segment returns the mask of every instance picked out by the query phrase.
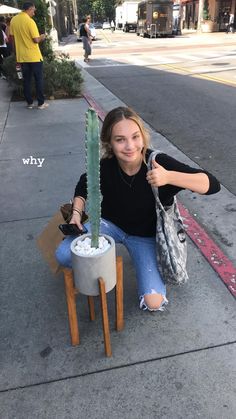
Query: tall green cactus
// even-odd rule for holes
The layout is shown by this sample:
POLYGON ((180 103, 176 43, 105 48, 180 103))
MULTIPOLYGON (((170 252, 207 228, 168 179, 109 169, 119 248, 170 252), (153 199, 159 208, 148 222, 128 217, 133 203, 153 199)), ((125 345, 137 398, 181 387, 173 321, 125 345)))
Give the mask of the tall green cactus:
POLYGON ((87 175, 87 188, 88 212, 91 229, 91 246, 97 248, 99 244, 99 232, 101 213, 101 203, 100 180, 100 147, 99 124, 97 113, 94 109, 90 108, 86 114, 86 153, 87 175))

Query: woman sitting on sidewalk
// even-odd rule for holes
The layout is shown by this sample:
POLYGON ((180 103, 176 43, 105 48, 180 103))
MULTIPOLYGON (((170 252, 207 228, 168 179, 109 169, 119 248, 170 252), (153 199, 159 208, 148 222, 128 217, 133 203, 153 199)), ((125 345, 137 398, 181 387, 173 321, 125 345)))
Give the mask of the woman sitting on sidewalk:
MULTIPOLYGON (((166 298, 166 286, 159 272, 156 253, 156 218, 155 201, 151 185, 158 187, 160 200, 164 206, 171 205, 173 198, 179 191, 186 189, 201 194, 214 194, 220 190, 220 185, 216 178, 206 171, 190 167, 163 153, 157 155, 152 170, 148 171, 146 163, 151 152, 149 148, 149 135, 138 115, 131 109, 123 107, 118 107, 109 112, 104 121, 101 133, 101 141, 104 153, 101 162, 102 218, 100 228, 100 233, 110 235, 117 243, 121 243, 127 248, 135 267, 138 289, 140 308, 146 310, 163 310, 164 305, 168 302, 166 298)), ((86 174, 82 174, 75 190, 73 206, 74 210, 71 222, 82 228, 81 221, 81 216, 87 196, 86 185, 86 174)), ((56 252, 56 256, 61 265, 71 268, 71 258, 70 245, 74 237, 69 237, 62 241, 56 252)), ((89 229, 89 222, 84 225, 89 229)))

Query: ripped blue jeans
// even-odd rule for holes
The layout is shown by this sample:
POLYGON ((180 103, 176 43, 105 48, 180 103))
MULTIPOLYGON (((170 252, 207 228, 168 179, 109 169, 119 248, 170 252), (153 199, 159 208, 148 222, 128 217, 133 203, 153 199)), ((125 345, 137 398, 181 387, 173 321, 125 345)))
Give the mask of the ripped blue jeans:
MULTIPOLYGON (((144 301, 144 294, 160 293, 164 298, 162 306, 158 310, 163 311, 164 305, 168 302, 166 298, 166 287, 159 272, 158 267, 156 253, 156 242, 155 237, 148 237, 132 236, 127 234, 114 224, 102 218, 100 226, 100 234, 106 234, 112 237, 116 243, 123 244, 127 249, 134 265, 136 275, 139 299, 140 303, 140 308, 144 310, 148 309, 144 301)), ((56 251, 56 257, 59 263, 63 266, 71 268, 72 267, 70 246, 75 237, 71 236, 66 238, 61 242, 56 251)), ((90 227, 89 223, 85 223, 85 227, 90 231, 90 227)))

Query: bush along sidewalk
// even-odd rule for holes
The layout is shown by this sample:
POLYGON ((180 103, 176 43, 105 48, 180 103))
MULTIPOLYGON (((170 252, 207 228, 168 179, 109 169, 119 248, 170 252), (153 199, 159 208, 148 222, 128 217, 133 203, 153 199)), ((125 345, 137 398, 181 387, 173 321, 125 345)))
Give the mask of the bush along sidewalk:
MULTIPOLYGON (((81 94, 82 84, 83 80, 80 69, 76 67, 75 63, 69 59, 69 55, 62 54, 58 55, 52 54, 49 56, 44 56, 44 93, 47 98, 70 98, 75 97, 81 94)), ((23 99, 23 83, 22 79, 19 79, 16 70, 16 59, 14 55, 11 55, 4 60, 3 67, 4 74, 9 82, 14 88, 13 98, 18 99, 23 99)), ((34 91, 34 86, 32 85, 33 93, 34 91)))

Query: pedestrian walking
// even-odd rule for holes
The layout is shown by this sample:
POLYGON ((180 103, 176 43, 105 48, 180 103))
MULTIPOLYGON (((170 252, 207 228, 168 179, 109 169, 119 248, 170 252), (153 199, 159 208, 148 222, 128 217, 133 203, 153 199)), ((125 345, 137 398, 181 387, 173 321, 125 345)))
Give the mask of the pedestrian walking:
POLYGON ((80 35, 82 39, 83 46, 84 52, 84 61, 88 63, 89 61, 89 56, 90 56, 92 52, 91 48, 92 40, 91 33, 89 28, 90 20, 91 20, 90 16, 87 16, 87 17, 83 19, 80 29, 80 35))
MULTIPOLYGON (((100 179, 102 199, 101 208, 102 217, 100 227, 100 234, 110 235, 116 242, 124 245, 127 249, 134 264, 138 289, 139 305, 140 309, 154 311, 163 311, 164 307, 168 302, 166 296, 166 285, 160 273, 156 252, 156 230, 157 216, 154 195, 152 191, 152 186, 158 187, 159 197, 162 205, 166 207, 171 205, 176 194, 182 190, 186 189, 196 193, 208 195, 216 193, 220 190, 220 184, 214 176, 204 170, 193 168, 178 161, 174 158, 164 153, 158 153, 152 163, 152 170, 148 170, 147 162, 152 151, 149 147, 149 135, 138 115, 131 108, 119 107, 110 111, 105 118, 101 133, 101 142, 103 153, 101 161, 101 168, 100 179)), ((86 174, 82 174, 75 190, 73 204, 73 215, 70 222, 75 224, 81 229, 81 217, 87 196, 87 187, 86 174)), ((57 259, 61 265, 71 268, 71 258, 70 245, 75 236, 70 236, 63 240, 57 249, 56 254, 57 259)), ((90 232, 89 221, 85 226, 90 232)))
POLYGON ((234 14, 231 13, 229 16, 229 20, 226 32, 228 33, 230 32, 234 33, 234 14))
POLYGON ((115 30, 115 24, 113 20, 111 22, 111 32, 113 33, 115 30))
POLYGON ((27 2, 23 4, 23 11, 16 16, 12 18, 10 25, 10 33, 13 39, 16 55, 16 61, 21 64, 23 76, 24 95, 29 109, 33 109, 33 100, 31 90, 31 82, 32 76, 34 76, 38 105, 38 109, 44 109, 48 107, 48 105, 45 101, 43 91, 43 58, 38 44, 45 40, 46 35, 42 34, 40 35, 35 21, 32 19, 35 14, 36 8, 34 4, 35 3, 27 2))

